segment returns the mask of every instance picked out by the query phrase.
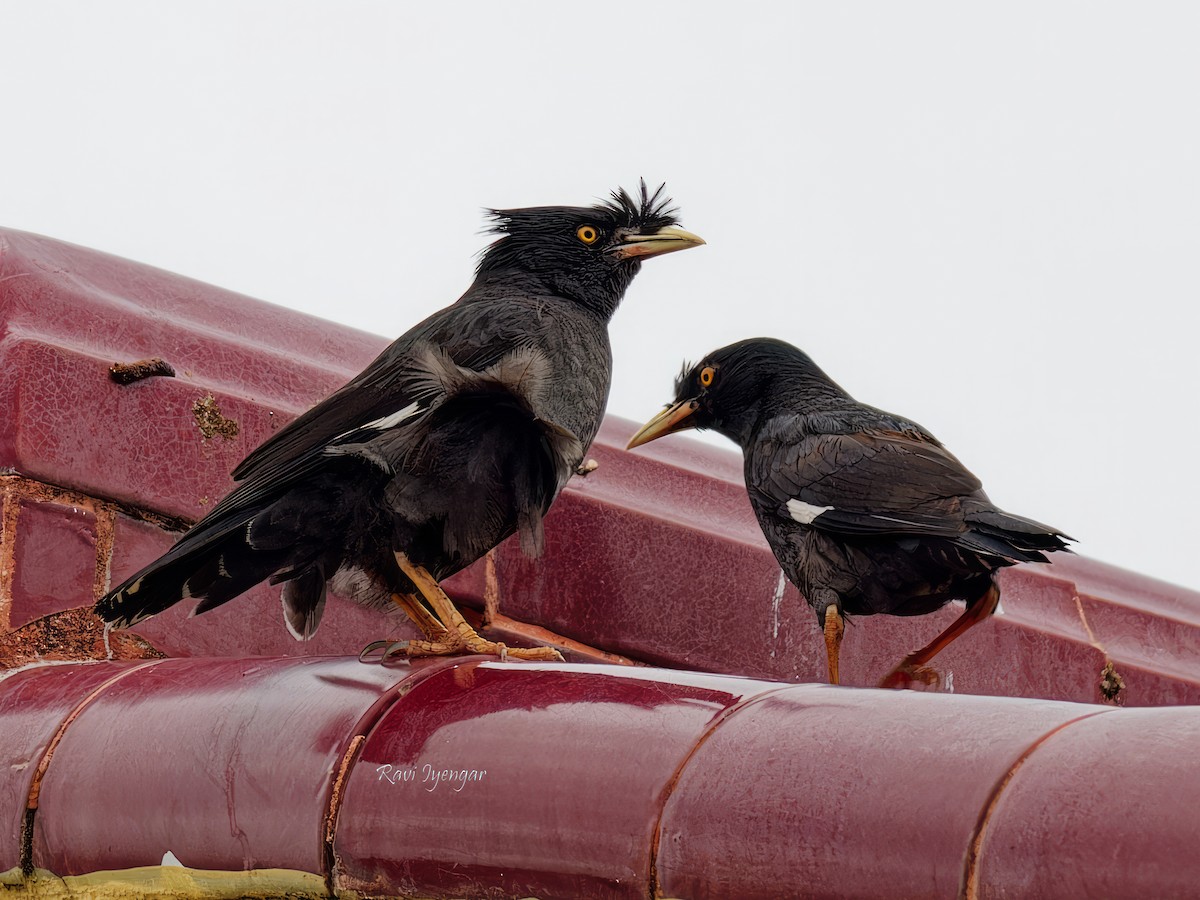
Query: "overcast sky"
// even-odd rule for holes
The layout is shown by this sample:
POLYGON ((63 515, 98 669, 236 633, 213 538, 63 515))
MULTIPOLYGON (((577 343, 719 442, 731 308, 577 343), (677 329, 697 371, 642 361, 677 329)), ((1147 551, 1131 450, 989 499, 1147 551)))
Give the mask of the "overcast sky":
POLYGON ((1199 588, 1195 566, 1200 365, 1193 343, 1200 328, 1200 6, 1183 3, 865 3, 404 4, 396 2, 0 2, 2 81, 0 223, 87 245, 391 337, 464 291, 481 246, 481 207, 588 203, 619 185, 663 181, 707 247, 647 262, 612 325, 616 372, 609 412, 644 421, 666 401, 681 361, 743 337, 769 333, 800 345, 856 397, 921 421, 979 475, 996 503, 1076 535, 1082 553, 1199 588))

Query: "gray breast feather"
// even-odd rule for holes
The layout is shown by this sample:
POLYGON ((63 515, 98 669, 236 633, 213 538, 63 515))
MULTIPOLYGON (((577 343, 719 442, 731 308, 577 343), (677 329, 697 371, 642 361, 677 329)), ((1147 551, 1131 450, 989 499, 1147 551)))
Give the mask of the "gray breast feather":
POLYGON ((415 347, 405 372, 408 389, 405 396, 417 398, 403 409, 341 435, 339 442, 324 448, 325 456, 353 455, 366 460, 389 475, 414 468, 413 460, 419 457, 439 409, 460 397, 474 393, 506 393, 528 412, 532 421, 543 433, 554 465, 558 491, 564 487, 583 458, 586 447, 577 434, 548 417, 548 406, 552 398, 551 364, 544 352, 535 347, 518 347, 490 366, 477 370, 458 364, 442 349, 426 344, 415 347))
POLYGON ((477 388, 500 386, 524 402, 537 418, 542 419, 550 389, 550 363, 544 352, 533 346, 518 347, 495 363, 481 370, 472 369, 458 364, 444 350, 426 344, 415 348, 412 373, 412 386, 417 397, 436 397, 440 400, 477 388))
MULTIPOLYGON (((417 396, 439 393, 438 403, 474 389, 500 387, 521 401, 545 431, 555 454, 570 471, 582 460, 584 448, 578 435, 553 420, 548 408, 552 385, 550 360, 540 348, 528 345, 517 348, 492 365, 482 370, 471 369, 457 364, 442 350, 427 345, 418 349, 414 385, 421 384, 417 396)), ((560 481, 563 485, 570 476, 568 471, 560 481)))

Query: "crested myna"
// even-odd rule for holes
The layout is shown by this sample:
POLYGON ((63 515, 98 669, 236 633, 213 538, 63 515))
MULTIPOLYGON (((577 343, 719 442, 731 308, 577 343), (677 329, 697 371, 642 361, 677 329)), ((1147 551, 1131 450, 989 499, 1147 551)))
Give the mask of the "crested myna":
MULTIPOLYGON (((589 207, 544 207, 490 211, 497 239, 481 256, 473 284, 456 303, 431 315, 395 341, 359 375, 260 445, 232 473, 241 483, 164 555, 100 599, 95 609, 105 621, 126 628, 185 599, 197 599, 196 614, 216 608, 265 579, 281 584, 285 624, 301 640, 316 632, 325 604, 327 581, 337 591, 372 606, 400 605, 428 638, 391 646, 388 651, 420 655, 472 652, 505 654, 506 648, 477 636, 439 587, 439 581, 472 563, 516 531, 524 552, 535 557, 543 549, 543 516, 581 462, 600 425, 610 386, 611 361, 607 324, 644 259, 704 243, 700 238, 676 226, 676 213, 660 189, 650 196, 643 181, 637 199, 621 189, 608 202, 589 207)), ((551 648, 506 651, 521 658, 559 658, 551 648)))
POLYGON ((1045 553, 1064 549, 1069 538, 1054 529, 995 507, 976 478, 921 425, 855 401, 797 348, 775 339, 744 340, 715 351, 677 378, 675 403, 644 426, 629 443, 631 448, 685 428, 713 429, 742 446, 748 495, 762 529, 782 569, 815 610, 826 640, 830 681, 838 684, 838 655, 845 616, 883 614, 906 616, 929 613, 958 598, 968 604, 965 613, 927 646, 909 655, 880 684, 899 687, 934 674, 923 668, 943 647, 994 611, 1000 596, 993 572, 1016 562, 1046 561, 1045 553))

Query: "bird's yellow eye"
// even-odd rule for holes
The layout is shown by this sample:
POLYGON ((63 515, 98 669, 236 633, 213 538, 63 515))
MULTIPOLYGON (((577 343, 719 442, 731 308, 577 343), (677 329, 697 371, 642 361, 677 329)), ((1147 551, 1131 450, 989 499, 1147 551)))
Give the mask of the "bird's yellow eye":
POLYGON ((600 234, 596 227, 589 225, 582 225, 577 230, 577 236, 580 241, 588 245, 594 244, 599 238, 600 234))
POLYGON ((711 366, 705 366, 702 370, 699 377, 700 384, 704 387, 708 387, 712 385, 714 381, 716 372, 715 368, 711 366))

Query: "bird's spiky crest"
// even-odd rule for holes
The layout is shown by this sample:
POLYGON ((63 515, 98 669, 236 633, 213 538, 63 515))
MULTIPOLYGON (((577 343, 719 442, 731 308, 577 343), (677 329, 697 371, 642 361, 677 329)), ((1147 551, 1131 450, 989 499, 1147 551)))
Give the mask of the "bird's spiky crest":
POLYGON ((685 359, 682 364, 682 367, 674 382, 675 392, 675 396, 677 400, 683 398, 685 393, 689 388, 691 381, 690 376, 697 363, 692 363, 685 359))
POLYGON ((664 196, 665 183, 661 183, 653 194, 649 193, 646 182, 643 177, 640 181, 640 204, 622 187, 612 192, 609 200, 601 205, 625 224, 636 227, 649 227, 656 228, 678 224, 678 211, 670 197, 664 196))
POLYGON ((622 187, 612 191, 609 198, 591 207, 533 207, 513 209, 487 209, 485 213, 490 220, 485 229, 486 233, 508 234, 514 224, 519 223, 525 228, 537 228, 540 223, 547 225, 556 224, 562 215, 574 216, 589 212, 613 227, 629 227, 641 230, 658 228, 678 224, 678 211, 670 197, 664 196, 665 182, 651 194, 644 179, 640 179, 637 199, 622 187))

